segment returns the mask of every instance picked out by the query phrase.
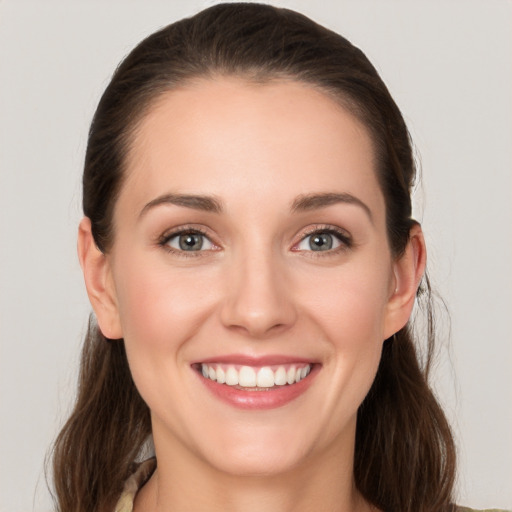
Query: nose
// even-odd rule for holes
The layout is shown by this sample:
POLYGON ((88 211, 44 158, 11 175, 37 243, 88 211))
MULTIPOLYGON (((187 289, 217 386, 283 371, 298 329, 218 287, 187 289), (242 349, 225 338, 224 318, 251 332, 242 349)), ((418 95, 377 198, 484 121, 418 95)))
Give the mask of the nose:
POLYGON ((239 261, 231 263, 226 282, 227 289, 221 310, 221 322, 228 328, 236 330, 254 338, 264 339, 272 335, 286 331, 294 324, 297 318, 297 312, 293 300, 292 288, 283 262, 279 262, 269 254, 253 254, 249 256, 242 256, 239 261))

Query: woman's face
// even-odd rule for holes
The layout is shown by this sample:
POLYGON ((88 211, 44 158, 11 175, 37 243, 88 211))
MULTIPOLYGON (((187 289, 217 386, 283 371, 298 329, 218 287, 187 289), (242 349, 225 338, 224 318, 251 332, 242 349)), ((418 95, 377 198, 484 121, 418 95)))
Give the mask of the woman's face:
POLYGON ((281 81, 255 85, 234 77, 200 81, 165 94, 148 112, 137 132, 128 159, 127 175, 114 214, 115 239, 108 257, 108 285, 116 313, 107 320, 97 311, 99 322, 124 339, 134 382, 151 410, 156 450, 170 450, 176 457, 237 474, 273 474, 297 467, 302 463, 353 451, 357 410, 371 386, 378 367, 383 340, 402 327, 407 318, 396 313, 397 274, 386 236, 384 199, 376 178, 373 146, 364 126, 326 95, 304 84, 281 81))

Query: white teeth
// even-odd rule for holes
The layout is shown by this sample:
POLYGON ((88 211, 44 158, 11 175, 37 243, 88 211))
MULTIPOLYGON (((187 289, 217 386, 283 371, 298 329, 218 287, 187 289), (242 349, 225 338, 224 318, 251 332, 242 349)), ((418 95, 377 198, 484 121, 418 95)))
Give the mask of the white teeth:
POLYGON ((248 366, 244 366, 236 367, 232 365, 210 364, 201 364, 201 372, 204 377, 222 384, 233 386, 239 386, 249 388, 270 388, 277 386, 291 385, 296 383, 308 376, 311 370, 311 365, 291 365, 287 368, 284 366, 275 367, 265 366, 258 369, 248 366))
POLYGON ((226 377, 225 384, 233 386, 238 385, 239 381, 239 375, 237 371, 234 367, 230 366, 227 371, 226 373, 226 377))
POLYGON ((239 372, 239 385, 243 387, 256 387, 256 373, 254 369, 250 367, 246 366, 242 366, 239 372))
POLYGON ((216 371, 217 377, 217 382, 222 384, 226 382, 226 375, 223 369, 219 366, 216 371))
POLYGON ((257 387, 273 387, 275 384, 275 378, 274 373, 270 367, 263 367, 258 371, 257 378, 257 387))
POLYGON ((276 372, 274 377, 275 385, 285 385, 287 382, 286 371, 284 367, 280 366, 276 372))

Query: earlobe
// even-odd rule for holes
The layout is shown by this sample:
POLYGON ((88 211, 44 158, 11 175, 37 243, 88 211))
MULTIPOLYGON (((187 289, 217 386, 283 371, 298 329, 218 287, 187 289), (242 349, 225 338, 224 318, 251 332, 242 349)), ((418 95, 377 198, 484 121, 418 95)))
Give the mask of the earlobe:
POLYGON ((79 224, 77 249, 80 263, 83 273, 88 296, 95 313, 102 334, 109 339, 117 339, 122 338, 122 333, 114 285, 112 277, 109 258, 96 246, 91 229, 90 218, 84 217, 79 224))
POLYGON ((415 223, 410 231, 410 237, 403 255, 394 262, 393 267, 394 281, 390 297, 387 306, 387 310, 385 330, 385 338, 388 338, 405 326, 412 312, 418 288, 426 267, 426 249, 422 230, 420 225, 415 223))

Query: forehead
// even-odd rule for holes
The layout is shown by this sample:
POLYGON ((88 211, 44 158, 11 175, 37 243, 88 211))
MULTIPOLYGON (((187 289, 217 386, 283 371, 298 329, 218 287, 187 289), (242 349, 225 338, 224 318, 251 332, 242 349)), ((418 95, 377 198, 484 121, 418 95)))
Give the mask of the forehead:
POLYGON ((374 152, 368 130, 352 115, 331 97, 311 86, 294 81, 273 81, 265 83, 251 83, 239 78, 204 79, 165 93, 156 100, 138 126, 127 159, 126 180, 120 197, 129 192, 132 202, 141 203, 166 192, 207 194, 222 197, 226 195, 249 200, 260 196, 273 197, 282 202, 301 194, 336 191, 363 195, 367 202, 383 202, 375 175, 374 152))

